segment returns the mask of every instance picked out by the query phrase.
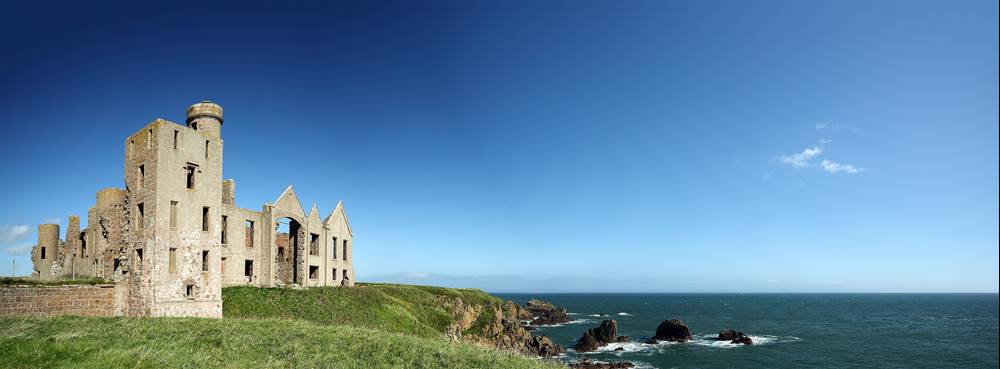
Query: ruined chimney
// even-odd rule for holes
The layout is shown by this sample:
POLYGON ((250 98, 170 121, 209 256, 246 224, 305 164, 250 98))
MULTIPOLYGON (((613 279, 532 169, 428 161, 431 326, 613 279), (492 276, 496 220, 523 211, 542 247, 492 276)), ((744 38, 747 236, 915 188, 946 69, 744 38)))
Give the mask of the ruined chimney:
POLYGON ((221 126, 223 122, 223 110, 219 104, 206 100, 190 106, 187 110, 187 126, 198 131, 205 132, 214 138, 221 138, 221 126))

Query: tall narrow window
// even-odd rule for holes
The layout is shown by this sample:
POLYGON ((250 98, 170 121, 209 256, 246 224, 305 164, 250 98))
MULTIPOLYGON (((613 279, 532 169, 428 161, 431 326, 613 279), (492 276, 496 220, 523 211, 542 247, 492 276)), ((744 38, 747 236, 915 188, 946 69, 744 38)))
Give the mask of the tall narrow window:
POLYGON ((138 248, 137 250, 136 248, 136 253, 138 265, 138 267, 141 267, 142 266, 143 256, 143 250, 142 248, 138 248))
POLYGON ((211 141, 207 140, 205 142, 205 158, 209 158, 209 148, 210 142, 211 141))
POLYGON ((348 242, 345 238, 345 240, 343 240, 343 248, 342 257, 345 261, 349 260, 348 255, 348 242))
POLYGON ((135 140, 131 139, 128 144, 127 151, 127 155, 129 159, 135 158, 134 157, 135 152, 134 148, 135 140))
POLYGON ((173 149, 178 149, 179 133, 179 131, 178 130, 174 130, 173 137, 173 149))
POLYGON ((202 251, 202 271, 204 272, 208 272, 209 270, 209 251, 205 250, 206 251, 202 251))
POLYGON ((251 220, 246 220, 245 225, 245 247, 253 247, 254 241, 254 222, 251 220))
POLYGON ((87 248, 87 242, 86 233, 82 232, 81 231, 79 238, 81 249, 80 257, 84 259, 86 254, 87 248))
POLYGON ((227 260, 226 256, 221 259, 220 269, 220 273, 223 275, 225 275, 225 267, 227 260))
POLYGON ((189 164, 184 167, 186 176, 186 185, 188 189, 195 189, 195 174, 197 169, 197 165, 189 164))
POLYGON ((177 264, 176 260, 177 248, 169 248, 168 263, 168 269, 169 273, 176 273, 177 271, 177 264))
POLYGON ((227 229, 227 216, 223 215, 222 217, 221 215, 221 243, 224 244, 228 244, 227 229))
POLYGON ((152 149, 153 135, 153 130, 151 129, 150 128, 147 132, 147 149, 152 149))
POLYGON ((319 237, 321 237, 317 234, 310 233, 310 255, 319 255, 319 249, 320 251, 319 242, 319 237))
POLYGON ((337 237, 333 237, 332 239, 332 243, 331 250, 332 259, 335 260, 337 259, 337 245, 338 245, 337 241, 337 237))
POLYGON ((41 247, 40 255, 42 260, 46 259, 46 247, 41 247))
POLYGON ((178 202, 176 201, 171 201, 170 204, 170 215, 169 213, 170 219, 170 227, 172 228, 176 228, 177 226, 177 220, 178 202))
POLYGON ((337 280, 337 271, 339 271, 335 268, 333 268, 332 271, 332 278, 333 280, 337 280))
POLYGON ((253 260, 245 260, 244 272, 244 276, 247 277, 252 277, 253 271, 253 260))
POLYGON ((210 208, 208 207, 203 207, 202 216, 202 231, 205 232, 209 231, 209 225, 210 219, 209 221, 210 208))
POLYGON ((141 190, 144 186, 145 178, 145 170, 144 165, 139 165, 138 168, 138 182, 137 187, 141 190))
POLYGON ((136 216, 137 228, 140 229, 144 228, 144 203, 141 203, 137 204, 137 214, 136 216))

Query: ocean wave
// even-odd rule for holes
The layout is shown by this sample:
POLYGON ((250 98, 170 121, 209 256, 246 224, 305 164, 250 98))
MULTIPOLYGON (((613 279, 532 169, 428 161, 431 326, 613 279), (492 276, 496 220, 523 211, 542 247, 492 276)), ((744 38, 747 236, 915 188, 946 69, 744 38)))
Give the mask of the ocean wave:
POLYGON ((567 325, 571 325, 578 324, 587 323, 591 321, 590 319, 582 318, 581 319, 577 319, 567 322, 554 324, 536 325, 535 327, 543 328, 546 327, 561 327, 567 325))
POLYGON ((631 316, 633 315, 626 312, 620 312, 618 313, 617 314, 617 315, 622 316, 631 316))

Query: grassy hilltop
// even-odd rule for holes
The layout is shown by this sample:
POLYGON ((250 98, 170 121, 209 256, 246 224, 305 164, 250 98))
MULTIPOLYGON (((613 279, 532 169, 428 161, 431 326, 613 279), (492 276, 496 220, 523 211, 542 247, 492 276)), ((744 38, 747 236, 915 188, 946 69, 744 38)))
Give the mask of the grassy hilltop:
MULTIPOLYGON (((485 312, 504 304, 501 300, 477 290, 395 285, 366 284, 353 288, 317 288, 302 290, 235 287, 223 289, 225 319, 177 318, 90 318, 70 317, 48 318, 0 317, 0 368, 96 368, 119 367, 146 368, 429 368, 504 368, 547 369, 564 368, 560 365, 465 343, 446 340, 446 333, 457 321, 448 307, 456 299, 485 312)), ((465 335, 475 336, 482 327, 491 323, 492 314, 479 314, 474 323, 463 330, 465 335)))

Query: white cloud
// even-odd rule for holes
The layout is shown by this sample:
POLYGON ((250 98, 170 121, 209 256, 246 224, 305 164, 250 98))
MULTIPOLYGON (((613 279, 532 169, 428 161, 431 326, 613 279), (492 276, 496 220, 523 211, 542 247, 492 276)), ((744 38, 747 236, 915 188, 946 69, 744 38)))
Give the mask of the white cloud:
POLYGON ((780 156, 779 160, 783 163, 791 165, 794 168, 803 168, 811 165, 810 160, 823 153, 823 148, 819 146, 815 146, 804 149, 802 152, 794 154, 780 156))
POLYGON ((30 227, 26 225, 20 225, 12 226, 6 225, 1 227, 0 228, 0 243, 10 243, 18 241, 23 238, 29 233, 30 227))
POLYGON ((823 138, 825 139, 821 139, 820 142, 821 145, 825 145, 834 142, 830 139, 829 139, 823 138))
POLYGON ((823 121, 816 123, 815 128, 817 130, 822 130, 828 128, 832 122, 833 121, 826 120, 828 121, 823 121))
POLYGON ((21 255, 30 253, 34 245, 28 244, 20 244, 22 245, 17 245, 4 248, 4 252, 10 255, 21 255))
POLYGON ((49 218, 45 220, 45 223, 50 224, 57 224, 61 223, 61 218, 56 217, 54 218, 49 218))
POLYGON ((829 160, 824 159, 821 163, 824 170, 830 173, 837 173, 844 172, 842 173, 854 174, 862 172, 866 169, 857 167, 851 164, 843 164, 839 163, 829 160))

